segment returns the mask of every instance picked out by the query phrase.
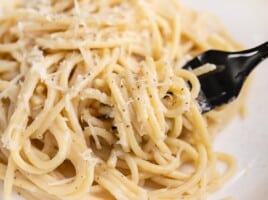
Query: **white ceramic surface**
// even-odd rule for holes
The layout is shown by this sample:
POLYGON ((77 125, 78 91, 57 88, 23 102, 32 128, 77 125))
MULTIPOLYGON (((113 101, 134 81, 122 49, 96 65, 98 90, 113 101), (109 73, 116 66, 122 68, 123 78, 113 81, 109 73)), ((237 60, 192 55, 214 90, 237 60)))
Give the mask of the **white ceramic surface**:
MULTIPOLYGON (((235 199, 240 200, 264 200, 268 198, 268 157, 266 153, 268 152, 268 100, 268 60, 261 64, 255 72, 255 79, 251 85, 250 94, 247 101, 248 115, 244 121, 237 118, 218 136, 215 144, 215 148, 220 151, 228 152, 236 157, 238 161, 239 168, 235 177, 221 190, 210 198, 212 200, 218 200, 231 196, 235 199)), ((239 41, 249 47, 253 46, 261 42, 268 40, 268 28, 267 24, 268 18, 268 1, 266 0, 207 0, 184 0, 185 3, 200 10, 208 10, 216 14, 224 23, 228 28, 233 36, 239 41)), ((20 200, 15 195, 12 200, 20 200)))

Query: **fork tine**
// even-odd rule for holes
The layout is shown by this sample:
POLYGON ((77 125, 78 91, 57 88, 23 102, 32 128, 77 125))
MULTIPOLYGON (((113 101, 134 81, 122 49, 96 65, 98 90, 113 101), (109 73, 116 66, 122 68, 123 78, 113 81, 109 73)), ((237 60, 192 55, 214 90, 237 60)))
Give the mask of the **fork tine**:
POLYGON ((196 57, 194 58, 188 62, 183 66, 183 69, 190 70, 191 70, 204 64, 200 61, 199 57, 196 57))
POLYGON ((213 109, 212 105, 210 103, 206 97, 203 91, 202 92, 202 88, 199 93, 197 98, 196 99, 198 104, 199 104, 201 111, 202 115, 203 114, 213 109))

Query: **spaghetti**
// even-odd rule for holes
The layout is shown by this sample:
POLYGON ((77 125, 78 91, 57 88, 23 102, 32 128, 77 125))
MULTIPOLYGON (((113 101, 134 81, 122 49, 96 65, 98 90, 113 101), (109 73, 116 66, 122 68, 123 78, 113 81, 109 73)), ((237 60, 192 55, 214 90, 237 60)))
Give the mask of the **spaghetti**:
POLYGON ((176 0, 53 0, 21 0, 3 5, 0 21, 0 132, 1 136, 0 155, 0 177, 4 183, 4 200, 9 200, 13 188, 29 200, 45 199, 56 200, 117 199, 121 200, 150 199, 154 200, 175 199, 205 199, 207 195, 216 190, 231 176, 235 168, 235 161, 231 156, 215 152, 212 145, 218 111, 214 111, 206 116, 201 115, 195 99, 199 92, 200 86, 196 75, 192 72, 181 69, 185 62, 202 51, 212 48, 228 50, 236 50, 240 47, 226 34, 219 22, 211 20, 208 14, 199 13, 186 7, 176 0), (225 163, 226 169, 222 172, 215 166, 220 162, 225 163), (193 86, 189 89, 187 82, 193 86))

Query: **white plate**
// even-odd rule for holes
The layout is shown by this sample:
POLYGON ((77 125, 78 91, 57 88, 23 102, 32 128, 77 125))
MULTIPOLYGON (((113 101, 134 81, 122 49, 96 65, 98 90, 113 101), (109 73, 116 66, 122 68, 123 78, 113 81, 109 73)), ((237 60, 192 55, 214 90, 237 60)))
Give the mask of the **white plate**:
MULTIPOLYGON (((238 161, 238 170, 236 176, 221 190, 210 198, 212 200, 217 200, 230 196, 237 200, 261 200, 267 199, 268 193, 268 157, 266 153, 268 152, 268 94, 267 90, 268 86, 268 59, 259 66, 255 72, 255 77, 252 83, 247 101, 248 115, 245 120, 236 119, 216 138, 215 148, 220 151, 228 152, 236 157, 238 161)), ((249 47, 268 41, 268 25, 267 27, 268 14, 267 10, 268 6, 268 0, 219 0, 215 1, 211 0, 184 0, 186 4, 190 5, 200 10, 208 10, 213 12, 222 20, 236 40, 249 47)))
MULTIPOLYGON (((259 66, 255 73, 255 79, 251 85, 250 94, 247 101, 248 115, 244 121, 237 118, 218 136, 215 145, 217 150, 228 152, 236 157, 238 161, 239 168, 235 177, 221 190, 210 198, 216 200, 231 196, 235 199, 240 200, 252 200, 267 199, 268 193, 268 157, 266 153, 268 150, 268 116, 268 92, 266 92, 268 87, 268 59, 259 66)), ((219 0, 215 1, 211 0, 184 0, 186 4, 201 10, 208 10, 216 14, 225 24, 236 39, 247 46, 250 47, 268 40, 268 25, 267 27, 268 14, 267 10, 268 6, 268 0, 219 0)), ((21 198, 14 196, 13 200, 17 200, 21 198)))

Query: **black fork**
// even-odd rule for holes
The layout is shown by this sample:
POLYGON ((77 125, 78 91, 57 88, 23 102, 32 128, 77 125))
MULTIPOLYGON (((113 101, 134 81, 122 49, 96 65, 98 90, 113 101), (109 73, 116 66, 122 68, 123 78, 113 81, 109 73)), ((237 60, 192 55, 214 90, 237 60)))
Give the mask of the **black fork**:
POLYGON ((215 108, 228 103, 233 100, 237 97, 241 89, 243 84, 247 77, 254 68, 263 60, 268 57, 268 41, 254 48, 248 50, 236 52, 228 52, 216 50, 210 50, 203 53, 199 55, 187 63, 183 68, 189 70, 197 68, 207 63, 216 65, 216 69, 212 71, 202 75, 198 76, 201 86, 201 91, 197 100, 199 103, 203 113, 207 112, 215 108))

